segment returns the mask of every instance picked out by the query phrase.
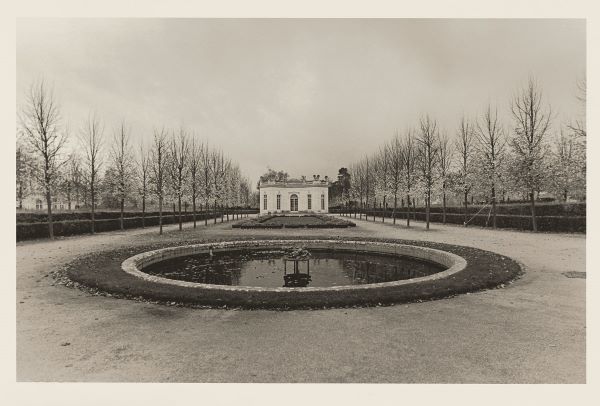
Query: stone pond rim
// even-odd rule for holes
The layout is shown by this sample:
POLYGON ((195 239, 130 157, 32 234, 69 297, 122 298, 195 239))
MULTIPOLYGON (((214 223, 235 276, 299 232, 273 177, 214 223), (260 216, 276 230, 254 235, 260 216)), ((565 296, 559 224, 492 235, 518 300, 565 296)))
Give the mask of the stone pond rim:
POLYGON ((343 307, 350 306, 402 303, 443 298, 463 293, 498 287, 516 278, 521 272, 520 266, 510 258, 491 252, 469 247, 419 241, 356 239, 265 239, 261 240, 235 240, 224 242, 216 241, 166 247, 143 251, 131 256, 134 250, 113 250, 101 255, 82 257, 67 266, 67 276, 72 280, 86 287, 109 293, 115 296, 213 307, 274 308, 286 309, 292 308, 343 307), (207 252, 209 245, 216 250, 248 248, 260 249, 299 243, 309 249, 357 250, 395 255, 408 255, 440 263, 448 268, 442 272, 419 278, 372 284, 326 287, 272 288, 201 284, 163 278, 145 273, 141 270, 145 265, 174 257, 207 252))

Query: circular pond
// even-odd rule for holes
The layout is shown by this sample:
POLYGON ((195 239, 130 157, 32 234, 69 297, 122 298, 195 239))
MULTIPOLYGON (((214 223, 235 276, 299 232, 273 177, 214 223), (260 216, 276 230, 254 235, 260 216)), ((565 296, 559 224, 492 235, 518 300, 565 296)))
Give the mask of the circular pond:
POLYGON ((289 250, 282 248, 259 250, 233 250, 217 252, 211 255, 205 253, 177 257, 158 262, 145 267, 143 271, 148 274, 171 279, 199 283, 221 285, 267 287, 271 288, 286 286, 302 287, 306 286, 319 287, 365 284, 389 282, 427 276, 445 270, 445 266, 431 261, 403 255, 395 255, 361 251, 331 250, 311 249, 306 259, 299 261, 295 271, 294 260, 288 257, 289 250))
POLYGON ((515 261, 498 254, 469 247, 422 241, 347 239, 326 240, 314 237, 297 239, 293 238, 195 242, 187 241, 182 245, 165 247, 164 243, 134 247, 126 246, 113 250, 81 256, 66 266, 66 275, 81 287, 116 297, 146 299, 171 304, 183 304, 195 306, 290 309, 400 303, 447 297, 462 293, 502 286, 518 276, 522 270, 515 261), (288 252, 289 247, 304 247, 311 255, 305 255, 300 251, 288 252), (282 254, 285 250, 286 259, 298 259, 297 266, 293 260, 283 262, 282 254))
POLYGON ((259 240, 210 243, 164 248, 139 254, 125 260, 122 264, 122 271, 150 283, 164 286, 165 295, 176 291, 198 303, 219 305, 223 303, 255 307, 299 307, 394 301, 397 290, 425 282, 430 282, 449 277, 463 270, 467 264, 464 258, 452 253, 430 248, 392 243, 338 240, 259 240), (289 251, 291 247, 304 247, 292 251, 293 257, 287 256, 287 262, 281 263, 284 256, 282 250, 289 251), (311 285, 313 275, 318 284, 326 286, 311 285), (239 280, 239 285, 234 284, 234 280, 239 280), (261 280, 256 287, 256 279, 261 280))

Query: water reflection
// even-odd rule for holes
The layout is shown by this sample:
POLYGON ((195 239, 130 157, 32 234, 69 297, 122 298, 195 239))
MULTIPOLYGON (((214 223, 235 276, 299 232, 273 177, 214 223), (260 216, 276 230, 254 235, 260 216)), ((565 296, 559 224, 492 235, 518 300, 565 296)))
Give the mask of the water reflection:
POLYGON ((212 259, 207 255, 195 255, 168 260, 153 264, 143 270, 148 273, 168 278, 200 283, 223 285, 276 287, 286 286, 293 287, 313 286, 317 287, 375 283, 414 278, 424 276, 444 270, 440 265, 409 257, 401 257, 361 252, 334 251, 330 252, 311 250, 311 259, 305 264, 301 263, 296 273, 290 262, 285 269, 283 259, 285 253, 281 250, 266 250, 264 251, 250 251, 220 252, 214 253, 212 259))

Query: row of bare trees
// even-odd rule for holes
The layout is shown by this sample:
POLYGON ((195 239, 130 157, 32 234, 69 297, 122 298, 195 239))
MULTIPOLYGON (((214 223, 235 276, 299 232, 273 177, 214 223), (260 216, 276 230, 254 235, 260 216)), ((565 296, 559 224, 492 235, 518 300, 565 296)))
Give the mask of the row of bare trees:
POLYGON ((224 212, 229 221, 229 207, 248 207, 251 203, 251 184, 242 174, 240 168, 221 151, 211 147, 194 133, 182 128, 177 130, 155 129, 151 143, 132 144, 132 131, 124 121, 113 132, 112 137, 107 137, 102 120, 94 113, 90 114, 72 142, 68 127, 62 125, 59 108, 52 92, 44 82, 40 81, 32 86, 20 111, 17 144, 17 205, 22 207, 23 199, 30 194, 43 193, 46 203, 50 238, 54 238, 52 208, 57 196, 66 200, 68 211, 74 206, 89 208, 91 215, 91 233, 95 233, 95 213, 101 202, 106 207, 118 207, 120 211, 120 227, 124 229, 124 208, 141 205, 143 227, 148 203, 157 204, 159 213, 159 233, 163 232, 163 210, 168 201, 178 216, 179 229, 182 230, 183 214, 190 202, 194 226, 196 227, 197 211, 212 211, 215 224, 217 220, 217 212, 224 212))
POLYGON ((399 204, 407 211, 406 224, 410 226, 410 211, 417 199, 424 203, 427 230, 429 226, 432 198, 442 204, 442 220, 445 224, 448 197, 461 199, 464 207, 464 225, 468 223, 468 205, 475 200, 489 203, 492 227, 496 228, 497 202, 513 198, 529 200, 533 230, 537 232, 536 213, 536 197, 542 192, 550 192, 565 202, 573 197, 585 200, 585 149, 586 135, 584 121, 577 121, 576 125, 563 124, 553 131, 551 126, 553 117, 550 107, 544 104, 539 84, 532 78, 511 101, 509 110, 512 121, 509 127, 500 122, 497 108, 490 105, 475 119, 461 118, 452 139, 440 128, 436 120, 427 115, 420 118, 417 128, 407 128, 402 134, 398 133, 374 153, 349 166, 351 185, 346 204, 353 202, 362 208, 391 207, 394 224, 399 204))

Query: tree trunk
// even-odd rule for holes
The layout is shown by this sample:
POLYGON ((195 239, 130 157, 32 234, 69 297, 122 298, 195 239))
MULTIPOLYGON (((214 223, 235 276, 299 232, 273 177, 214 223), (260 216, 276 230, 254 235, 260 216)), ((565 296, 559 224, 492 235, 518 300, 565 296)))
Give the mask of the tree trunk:
POLYGON ((90 188, 91 208, 91 234, 95 234, 95 192, 93 182, 90 188))
POLYGON ((163 221, 162 217, 163 203, 163 198, 161 197, 159 197, 159 234, 162 235, 163 233, 163 221))
POLYGON ((50 189, 49 185, 46 185, 46 199, 47 205, 48 223, 49 237, 50 239, 54 239, 53 221, 52 214, 52 205, 50 189))
POLYGON ((145 213, 146 205, 145 196, 145 192, 144 195, 142 197, 142 228, 145 228, 145 213))
POLYGON ((181 202, 181 195, 178 195, 178 215, 179 231, 182 231, 182 219, 181 202))
POLYGON ((409 227, 410 227, 410 196, 411 195, 407 194, 407 214, 406 221, 407 219, 406 226, 409 227))
POLYGON ((532 217, 532 228, 534 232, 537 232, 537 224, 535 210, 535 192, 532 190, 530 194, 531 213, 532 217))
POLYGON ((217 202, 215 199, 214 204, 214 224, 218 223, 217 222, 217 202))
POLYGON ((443 224, 446 224, 446 193, 445 184, 443 187, 443 218, 442 220, 443 224))
POLYGON ((208 216, 210 209, 210 207, 208 199, 206 200, 205 209, 204 218, 205 222, 205 226, 207 226, 208 222, 208 216))
POLYGON ((193 226, 194 230, 197 226, 196 223, 196 199, 194 194, 192 194, 192 212, 193 222, 193 226))
POLYGON ((120 229, 123 230, 124 230, 124 200, 122 197, 120 200, 120 229))
POLYGON ((377 205, 376 198, 373 203, 373 220, 375 223, 376 219, 377 205))
POLYGON ((466 228, 467 225, 468 205, 468 192, 466 191, 464 191, 464 221, 463 223, 466 228))
POLYGON ((426 204, 426 230, 429 230, 430 228, 430 190, 427 191, 426 204))
POLYGON ((397 200, 397 194, 395 194, 394 197, 394 201, 393 216, 392 214, 393 219, 393 223, 395 226, 396 222, 396 218, 397 200))
POLYGON ((497 225, 496 220, 496 201, 495 190, 495 186, 492 186, 491 194, 492 202, 492 223, 493 229, 496 229, 497 225))

